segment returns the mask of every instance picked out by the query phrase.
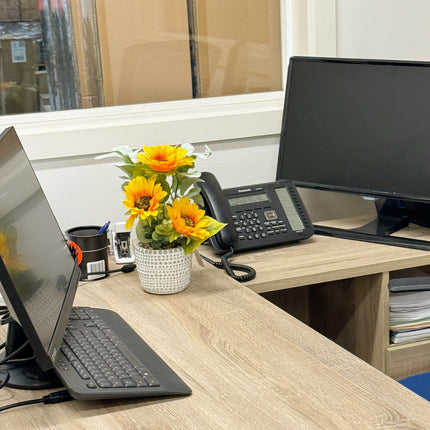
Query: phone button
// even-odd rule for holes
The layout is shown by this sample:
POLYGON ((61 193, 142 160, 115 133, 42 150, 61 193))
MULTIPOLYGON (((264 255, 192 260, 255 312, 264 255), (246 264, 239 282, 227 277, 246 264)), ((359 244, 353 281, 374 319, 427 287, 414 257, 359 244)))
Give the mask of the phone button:
POLYGON ((277 214, 275 210, 271 209, 272 210, 268 210, 264 211, 264 215, 266 219, 266 220, 270 221, 277 220, 278 218, 277 214))

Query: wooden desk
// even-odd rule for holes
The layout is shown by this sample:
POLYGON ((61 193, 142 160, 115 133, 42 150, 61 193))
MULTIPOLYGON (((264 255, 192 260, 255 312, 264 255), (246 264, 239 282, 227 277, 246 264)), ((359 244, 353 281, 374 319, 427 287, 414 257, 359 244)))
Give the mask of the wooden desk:
MULTIPOLYGON (((400 346, 389 346, 389 302, 388 283, 390 278, 415 274, 417 269, 429 272, 430 252, 315 235, 301 243, 239 254, 230 260, 235 262, 250 265, 257 271, 257 277, 244 285, 263 296, 326 336, 382 371, 397 379, 424 371, 430 371, 430 341, 416 342, 400 346)), ((430 240, 430 230, 415 226, 411 226, 401 232, 404 236, 430 240)), ((330 225, 349 227, 355 227, 366 223, 366 216, 352 219, 334 222, 330 225)), ((212 258, 218 258, 210 251, 205 249, 204 253, 210 254, 212 258)))
MULTIPOLYGON (((401 428, 428 429, 430 421, 430 404, 358 358, 327 339, 242 285, 235 282, 213 267, 202 268, 194 264, 191 284, 183 293, 167 296, 149 295, 140 288, 136 273, 110 275, 107 279, 80 285, 76 304, 114 309, 123 316, 144 339, 156 350, 194 391, 190 397, 166 399, 80 402, 76 401, 55 405, 36 405, 5 411, 0 419, 10 428, 29 429, 55 428, 60 429, 214 429, 348 429, 401 428)), ((40 397, 48 391, 27 391, 5 388, 0 391, 0 404, 6 404, 26 399, 40 397)))

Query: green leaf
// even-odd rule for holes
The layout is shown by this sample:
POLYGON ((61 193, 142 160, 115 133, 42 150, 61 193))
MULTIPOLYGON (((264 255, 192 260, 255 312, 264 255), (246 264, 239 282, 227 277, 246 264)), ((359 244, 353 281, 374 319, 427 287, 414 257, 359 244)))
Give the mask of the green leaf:
POLYGON ((124 161, 128 164, 132 165, 134 164, 129 155, 125 154, 123 156, 124 161))
POLYGON ((136 233, 137 237, 141 242, 145 243, 149 243, 152 239, 152 234, 153 230, 146 220, 139 218, 139 220, 136 226, 136 233))
POLYGON ((178 180, 176 176, 174 174, 172 177, 171 192, 171 196, 172 198, 176 198, 178 184, 178 180))
POLYGON ((156 226, 155 230, 157 233, 157 234, 165 236, 170 236, 171 233, 173 228, 171 222, 167 221, 168 220, 163 220, 163 223, 156 226))
POLYGON ((211 217, 207 216, 204 216, 203 219, 209 221, 209 225, 206 228, 206 230, 210 233, 210 237, 211 236, 217 233, 227 224, 219 222, 215 219, 211 217))
POLYGON ((200 195, 202 194, 196 194, 198 195, 194 195, 192 198, 195 203, 201 207, 204 207, 204 201, 202 196, 200 195))
POLYGON ((190 254, 195 251, 198 247, 203 241, 204 240, 190 240, 189 242, 182 245, 182 246, 184 250, 185 254, 190 254))
POLYGON ((126 173, 127 175, 130 179, 133 178, 134 167, 135 166, 126 164, 127 165, 118 165, 117 167, 126 173))
POLYGON ((198 178, 188 177, 184 177, 184 179, 179 182, 179 188, 180 194, 181 196, 185 196, 187 190, 198 181, 198 178))
POLYGON ((160 184, 162 188, 167 194, 163 200, 161 201, 167 201, 170 196, 171 192, 171 188, 169 184, 166 179, 166 176, 164 175, 159 175, 156 182, 160 184))
POLYGON ((171 233, 169 237, 169 240, 170 242, 174 242, 176 240, 180 237, 180 235, 176 230, 172 228, 171 233))
MULTIPOLYGON (((191 189, 186 195, 189 199, 195 201, 197 204, 196 198, 197 200, 199 196, 201 196, 200 192, 200 188, 196 187, 195 187, 191 189)), ((200 200, 201 202, 203 201, 201 200, 200 200)))

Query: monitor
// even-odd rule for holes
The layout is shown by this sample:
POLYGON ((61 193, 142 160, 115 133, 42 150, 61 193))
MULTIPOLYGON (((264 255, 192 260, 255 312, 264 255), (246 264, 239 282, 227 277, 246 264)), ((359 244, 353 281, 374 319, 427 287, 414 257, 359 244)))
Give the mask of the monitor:
POLYGON ((16 351, 28 341, 28 346, 13 359, 0 366, 0 370, 7 370, 11 376, 8 385, 23 388, 37 388, 45 386, 60 385, 52 369, 55 355, 60 348, 79 280, 80 271, 55 218, 14 128, 10 126, 0 136, 0 292, 7 306, 12 321, 9 325, 6 343, 6 356, 16 351))
POLYGON ((372 223, 357 229, 347 231, 315 225, 315 232, 325 234, 430 250, 430 242, 396 238, 389 235, 412 222, 430 226, 430 168, 430 62, 416 62, 303 57, 291 57, 289 65, 276 178, 292 180, 297 186, 324 190, 354 193, 375 199, 378 216, 372 223))

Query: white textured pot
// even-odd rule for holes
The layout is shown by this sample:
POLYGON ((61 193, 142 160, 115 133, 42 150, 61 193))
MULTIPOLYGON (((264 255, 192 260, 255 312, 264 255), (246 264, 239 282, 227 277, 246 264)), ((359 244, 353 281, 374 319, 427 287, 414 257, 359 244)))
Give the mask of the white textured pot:
POLYGON ((157 250, 144 248, 137 243, 135 245, 135 255, 137 268, 141 285, 146 292, 156 294, 170 294, 182 291, 187 287, 190 281, 192 258, 192 254, 185 254, 182 247, 157 250))

